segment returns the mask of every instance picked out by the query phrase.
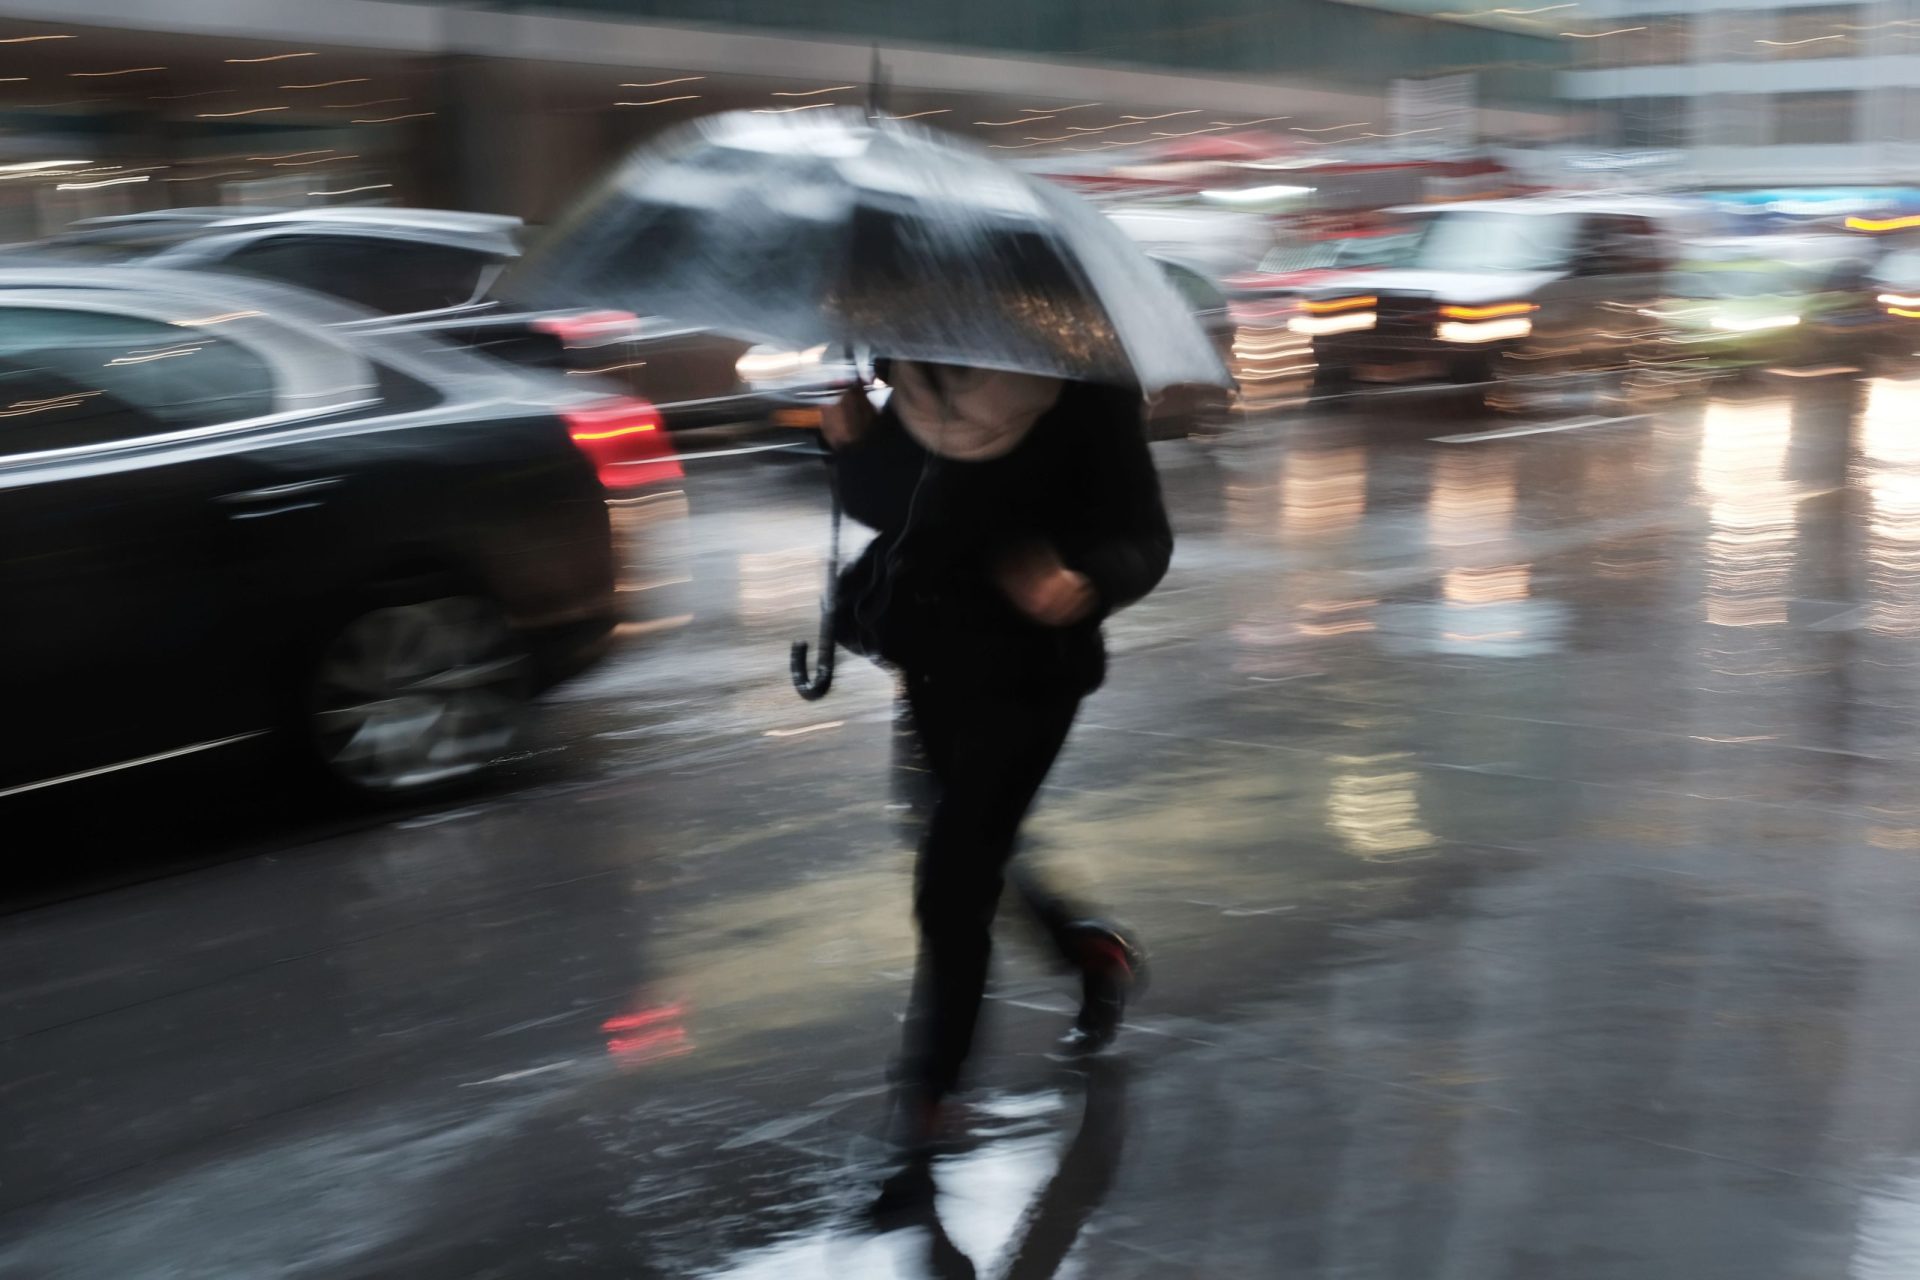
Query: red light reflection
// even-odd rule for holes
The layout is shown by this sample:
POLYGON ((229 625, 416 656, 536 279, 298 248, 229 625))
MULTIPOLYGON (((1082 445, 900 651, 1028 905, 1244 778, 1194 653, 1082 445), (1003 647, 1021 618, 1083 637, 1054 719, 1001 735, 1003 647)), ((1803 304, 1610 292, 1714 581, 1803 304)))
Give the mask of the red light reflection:
POLYGON ((686 1028, 680 1023, 685 1007, 677 1002, 608 1018, 601 1023, 601 1031, 609 1034, 606 1043, 608 1053, 627 1062, 650 1062, 684 1054, 692 1049, 686 1028))

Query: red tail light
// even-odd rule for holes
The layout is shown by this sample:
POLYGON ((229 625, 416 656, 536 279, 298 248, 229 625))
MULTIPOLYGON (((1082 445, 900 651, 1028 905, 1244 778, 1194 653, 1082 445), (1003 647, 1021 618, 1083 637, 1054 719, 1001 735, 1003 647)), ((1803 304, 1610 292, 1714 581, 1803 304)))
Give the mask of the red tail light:
POLYGON ((603 486, 612 491, 621 492, 682 478, 683 472, 657 409, 645 400, 617 397, 561 413, 576 446, 593 462, 603 486))
POLYGON ((557 338, 567 347, 592 347, 639 336, 642 328, 640 318, 632 313, 614 310, 593 310, 543 317, 533 322, 531 328, 557 338))

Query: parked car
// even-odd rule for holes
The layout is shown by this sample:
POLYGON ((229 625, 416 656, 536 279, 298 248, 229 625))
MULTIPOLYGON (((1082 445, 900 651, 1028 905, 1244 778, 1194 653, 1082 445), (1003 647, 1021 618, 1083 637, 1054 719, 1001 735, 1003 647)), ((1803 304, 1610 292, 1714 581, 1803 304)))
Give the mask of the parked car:
POLYGON ((1604 385, 1631 371, 1637 351, 1654 335, 1643 314, 1660 296, 1681 239, 1700 226, 1697 207, 1683 200, 1581 196, 1480 201, 1398 211, 1427 217, 1405 266, 1347 275, 1327 282, 1304 297, 1290 328, 1313 342, 1316 391, 1342 390, 1355 383, 1472 385, 1498 407, 1524 407, 1574 387, 1604 385))
POLYGON ((614 571, 605 486, 663 478, 657 415, 642 401, 597 395, 401 331, 370 339, 351 331, 360 313, 300 291, 206 273, 48 267, 0 269, 0 656, 6 718, 0 799, 177 757, 283 745, 342 787, 370 795, 408 794, 481 772, 513 743, 529 698, 594 661, 614 627, 614 571))
MULTIPOLYGON (((664 319, 603 310, 557 311, 523 309, 495 297, 494 287, 507 266, 519 257, 527 231, 518 218, 464 212, 377 207, 281 210, 181 210, 86 220, 37 247, 66 258, 185 270, 217 269, 307 288, 366 308, 382 318, 516 363, 609 382, 656 405, 671 431, 765 419, 774 408, 753 395, 736 366, 750 344, 664 319)), ((391 327, 365 318, 350 322, 366 327, 391 327)))

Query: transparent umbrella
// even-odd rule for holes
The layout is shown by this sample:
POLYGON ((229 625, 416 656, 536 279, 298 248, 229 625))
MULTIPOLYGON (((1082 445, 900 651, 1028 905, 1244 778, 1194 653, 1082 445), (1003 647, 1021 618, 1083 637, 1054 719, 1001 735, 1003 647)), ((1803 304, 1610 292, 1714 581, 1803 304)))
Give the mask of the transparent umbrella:
POLYGON ((1079 197, 1002 165, 967 141, 914 125, 870 118, 866 112, 823 109, 784 114, 730 113, 702 119, 639 150, 575 205, 503 283, 505 294, 545 305, 617 306, 792 348, 859 347, 890 356, 1142 386, 1149 393, 1175 385, 1230 385, 1228 373, 1175 290, 1129 240, 1079 197))
MULTIPOLYGON (((822 109, 776 114, 737 112, 705 118, 643 147, 573 206, 500 285, 502 294, 538 305, 619 307, 792 348, 817 347, 1141 387, 1146 394, 1177 386, 1232 386, 1227 371, 1175 288, 1126 236, 1077 196, 1000 164, 965 140, 856 111, 822 109)), ((840 517, 836 495, 817 669, 809 670, 805 642, 794 644, 790 664, 794 687, 809 700, 829 691, 833 670, 832 618, 840 517)))

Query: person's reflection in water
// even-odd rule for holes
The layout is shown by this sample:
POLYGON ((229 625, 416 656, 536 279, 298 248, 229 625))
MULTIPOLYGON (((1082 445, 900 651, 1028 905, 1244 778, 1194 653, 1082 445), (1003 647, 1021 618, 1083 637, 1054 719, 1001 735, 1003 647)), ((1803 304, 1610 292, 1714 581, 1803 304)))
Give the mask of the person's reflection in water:
MULTIPOLYGON (((1084 1108, 1079 1129, 1063 1153, 1052 1178, 1030 1204, 1015 1229, 1005 1263, 992 1271, 1008 1280, 1045 1280, 1056 1275, 1087 1222, 1111 1190, 1123 1150, 1127 1125, 1127 1068, 1121 1060, 1098 1060, 1084 1065, 1084 1108)), ((890 1179, 872 1210, 873 1225, 880 1230, 916 1228, 926 1231, 928 1274, 938 1280, 978 1280, 979 1266, 952 1241, 938 1215, 932 1159, 916 1160, 890 1179)))

